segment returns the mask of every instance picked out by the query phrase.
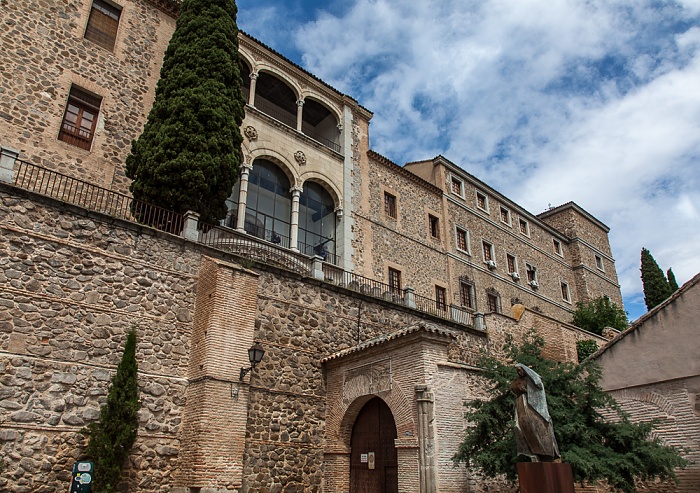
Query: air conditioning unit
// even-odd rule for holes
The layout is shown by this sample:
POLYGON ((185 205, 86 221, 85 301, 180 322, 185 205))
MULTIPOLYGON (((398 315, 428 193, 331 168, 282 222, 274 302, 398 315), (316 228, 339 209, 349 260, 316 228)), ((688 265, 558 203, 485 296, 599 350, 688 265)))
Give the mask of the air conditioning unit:
POLYGON ((487 266, 490 270, 496 269, 497 265, 495 261, 493 260, 489 260, 485 262, 487 266))
POLYGON ((516 281, 520 279, 520 275, 516 272, 511 272, 510 274, 513 280, 517 280, 516 281))
POLYGON ((533 288, 538 288, 538 282, 535 280, 533 280, 529 282, 529 285, 533 288))

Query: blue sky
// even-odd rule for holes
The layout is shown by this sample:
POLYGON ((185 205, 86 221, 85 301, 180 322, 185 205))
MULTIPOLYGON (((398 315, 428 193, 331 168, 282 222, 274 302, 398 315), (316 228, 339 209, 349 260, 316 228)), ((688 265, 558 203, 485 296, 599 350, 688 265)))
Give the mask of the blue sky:
POLYGON ((611 227, 610 237, 626 309, 633 321, 645 312, 639 269, 640 248, 647 247, 664 270, 672 267, 680 285, 700 271, 700 0, 657 1, 635 0, 354 0, 324 2, 295 0, 238 0, 240 27, 375 112, 371 127, 371 148, 400 164, 441 154, 536 214, 571 199, 611 227))

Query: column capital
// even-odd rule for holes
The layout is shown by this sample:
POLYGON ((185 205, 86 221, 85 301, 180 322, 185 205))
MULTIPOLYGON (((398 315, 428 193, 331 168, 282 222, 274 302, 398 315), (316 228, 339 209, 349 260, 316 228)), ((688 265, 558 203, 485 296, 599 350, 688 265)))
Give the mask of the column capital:
POLYGON ((341 132, 343 131, 344 127, 343 123, 341 122, 342 123, 338 123, 337 126, 338 131, 341 132))
POLYGON ((298 186, 294 186, 290 188, 290 192, 292 193, 293 198, 298 198, 301 194, 303 192, 303 188, 298 186))
POLYGON ((246 162, 245 162, 240 165, 240 170, 242 174, 247 174, 251 172, 253 168, 253 165, 246 162))
POLYGON ((305 101, 305 99, 303 98, 299 98, 296 102, 296 104, 300 107, 302 107, 304 105, 305 101))
POLYGON ((251 80, 255 80, 257 79, 259 75, 258 72, 251 72, 249 76, 251 80))

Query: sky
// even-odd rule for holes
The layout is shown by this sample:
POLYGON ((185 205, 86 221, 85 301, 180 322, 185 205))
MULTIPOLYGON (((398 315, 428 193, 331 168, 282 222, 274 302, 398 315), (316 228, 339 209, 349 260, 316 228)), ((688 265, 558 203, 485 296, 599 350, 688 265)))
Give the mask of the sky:
POLYGON ((238 0, 238 26, 375 113, 370 126, 370 148, 399 164, 442 155, 535 214, 572 200, 610 227, 610 241, 626 309, 631 321, 646 313, 639 271, 641 247, 649 249, 664 272, 670 267, 681 285, 700 271, 700 0, 655 1, 639 0, 308 0, 238 0))

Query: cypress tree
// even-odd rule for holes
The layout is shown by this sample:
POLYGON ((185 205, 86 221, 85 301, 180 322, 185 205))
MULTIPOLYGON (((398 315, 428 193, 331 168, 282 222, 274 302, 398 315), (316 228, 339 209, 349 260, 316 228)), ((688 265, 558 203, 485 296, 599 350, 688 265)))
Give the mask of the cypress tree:
POLYGON ((142 135, 132 143, 131 153, 126 160, 126 175, 134 180, 129 188, 135 198, 180 213, 190 210, 198 212, 202 221, 211 222, 225 218, 227 211, 225 203, 237 179, 239 166, 242 159, 240 126, 244 117, 245 102, 238 62, 238 29, 236 23, 237 8, 234 0, 184 0, 174 33, 165 54, 160 79, 157 85, 155 99, 142 135))
POLYGON ((99 420, 89 424, 85 432, 89 437, 86 453, 89 459, 94 462, 94 479, 91 490, 95 493, 111 493, 117 491, 124 463, 128 457, 136 437, 138 426, 137 413, 140 407, 138 399, 136 348, 136 333, 132 329, 128 335, 123 354, 115 375, 112 380, 106 404, 101 407, 99 420))
POLYGON ((642 248, 641 255, 641 278, 643 285, 643 290, 647 309, 650 310, 660 304, 672 294, 672 290, 663 272, 647 248, 642 248))
POLYGON ((674 292, 678 290, 679 289, 679 285, 678 285, 674 274, 672 270, 672 268, 669 268, 667 272, 667 276, 668 282, 672 292, 674 292))

